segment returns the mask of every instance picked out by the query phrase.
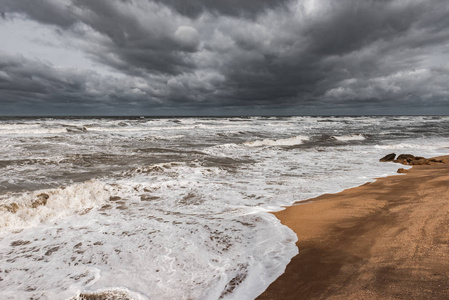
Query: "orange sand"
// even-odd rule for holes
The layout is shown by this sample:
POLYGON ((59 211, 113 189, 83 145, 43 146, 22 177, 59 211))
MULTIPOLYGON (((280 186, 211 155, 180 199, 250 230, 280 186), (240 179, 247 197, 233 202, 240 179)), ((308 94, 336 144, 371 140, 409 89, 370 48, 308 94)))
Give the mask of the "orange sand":
POLYGON ((293 229, 298 235, 299 254, 292 259, 284 274, 275 281, 258 299, 449 299, 449 164, 415 166, 405 175, 391 176, 336 194, 320 196, 304 204, 295 205, 275 214, 283 223, 293 229))

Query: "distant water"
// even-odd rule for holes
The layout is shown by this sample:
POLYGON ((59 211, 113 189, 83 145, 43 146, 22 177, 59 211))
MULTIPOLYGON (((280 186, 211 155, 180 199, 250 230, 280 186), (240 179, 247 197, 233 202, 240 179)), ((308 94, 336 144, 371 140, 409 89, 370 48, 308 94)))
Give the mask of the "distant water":
POLYGON ((251 117, 246 118, 155 118, 29 119, 0 118, 0 290, 2 299, 77 299, 80 293, 108 293, 132 299, 253 299, 281 274, 291 258, 297 253, 295 234, 267 212, 279 210, 284 206, 325 193, 337 192, 395 172, 399 165, 378 162, 379 158, 391 152, 412 154, 426 157, 449 154, 449 117, 251 117))

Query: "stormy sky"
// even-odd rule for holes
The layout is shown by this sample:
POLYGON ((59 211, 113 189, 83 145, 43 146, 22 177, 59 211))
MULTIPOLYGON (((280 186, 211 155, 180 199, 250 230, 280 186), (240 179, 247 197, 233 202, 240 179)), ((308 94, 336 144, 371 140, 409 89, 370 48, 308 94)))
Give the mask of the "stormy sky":
POLYGON ((272 115, 449 114, 449 1, 443 0, 196 0, 0 0, 0 115, 272 115))

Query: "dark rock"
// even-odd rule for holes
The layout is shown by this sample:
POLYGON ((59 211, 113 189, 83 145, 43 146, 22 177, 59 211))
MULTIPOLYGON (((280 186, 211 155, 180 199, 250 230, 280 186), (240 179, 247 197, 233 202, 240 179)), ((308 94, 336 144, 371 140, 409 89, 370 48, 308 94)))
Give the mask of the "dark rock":
POLYGON ((416 158, 414 157, 416 156, 409 154, 401 154, 396 158, 399 159, 407 159, 405 160, 410 161, 416 158))
POLYGON ((428 159, 428 164, 443 164, 447 163, 445 159, 441 159, 431 158, 432 159, 428 159))
POLYGON ((427 159, 424 157, 416 156, 409 154, 400 154, 394 161, 394 162, 399 163, 406 165, 423 165, 440 164, 444 164, 449 162, 449 160, 448 160, 444 158, 443 159, 439 158, 433 158, 427 159))
POLYGON ((395 163, 399 163, 404 165, 408 165, 408 161, 405 159, 397 159, 393 161, 395 163))
POLYGON ((415 156, 410 154, 401 154, 393 161, 396 163, 400 163, 406 165, 410 162, 415 159, 415 156))
POLYGON ((436 162, 435 163, 449 164, 449 158, 444 158, 440 159, 436 159, 436 162))
POLYGON ((423 158, 421 159, 416 159, 409 162, 410 165, 424 165, 429 164, 429 161, 427 159, 423 158))
POLYGON ((380 159, 380 162, 386 162, 393 161, 395 159, 396 155, 395 153, 390 153, 392 154, 389 154, 380 159))
POLYGON ((407 173, 410 171, 408 170, 403 168, 399 168, 397 171, 397 173, 407 173))
POLYGON ((427 159, 423 157, 411 155, 412 154, 401 154, 393 161, 396 163, 400 163, 406 165, 422 165, 443 164, 447 164, 449 163, 449 159, 445 158, 433 158, 427 159))

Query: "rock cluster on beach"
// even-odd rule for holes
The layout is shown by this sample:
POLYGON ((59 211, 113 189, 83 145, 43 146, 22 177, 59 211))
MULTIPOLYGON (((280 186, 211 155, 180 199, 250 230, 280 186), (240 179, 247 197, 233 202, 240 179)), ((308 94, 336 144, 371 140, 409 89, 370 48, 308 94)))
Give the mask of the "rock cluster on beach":
MULTIPOLYGON (((441 164, 445 164, 449 163, 448 159, 444 159, 432 158, 428 159, 423 157, 411 155, 412 154, 400 154, 397 158, 395 153, 392 153, 385 156, 380 159, 380 162, 392 162, 399 163, 405 165, 424 165, 441 164)), ((397 172, 400 173, 406 173, 409 171, 400 167, 397 172)))

